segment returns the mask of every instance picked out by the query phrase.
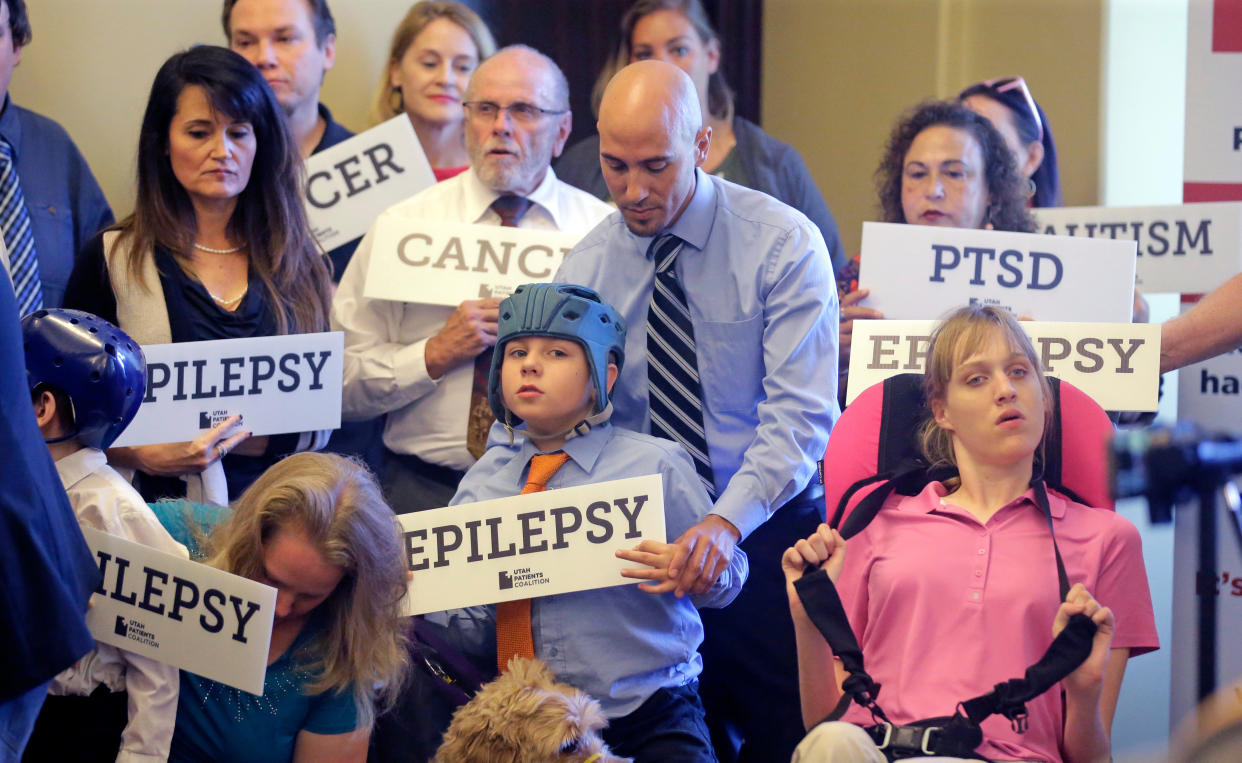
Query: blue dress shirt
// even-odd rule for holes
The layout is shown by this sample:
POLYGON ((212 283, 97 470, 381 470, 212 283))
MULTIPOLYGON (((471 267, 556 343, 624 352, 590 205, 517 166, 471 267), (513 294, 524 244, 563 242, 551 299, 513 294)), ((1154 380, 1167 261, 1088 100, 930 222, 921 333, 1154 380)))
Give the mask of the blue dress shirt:
MULTIPOLYGON (((696 170, 696 191, 678 219, 666 229, 688 242, 673 264, 686 295, 695 334, 698 368, 704 392, 704 422, 718 496, 713 512, 731 521, 746 537, 814 478, 831 428, 840 412, 836 397, 839 306, 829 256, 819 230, 803 214, 773 198, 696 170)), ((604 220, 568 254, 555 279, 594 288, 623 315, 628 327, 625 363, 612 394, 615 425, 649 433, 646 320, 653 287, 654 265, 647 252, 651 239, 630 233, 619 213, 604 220)))
MULTIPOLYGON (((697 607, 724 607, 736 597, 749 571, 746 555, 738 548, 730 564, 706 594, 677 598, 671 593, 656 595, 638 590, 636 583, 532 599, 532 631, 536 656, 546 662, 559 680, 583 690, 599 701, 607 718, 629 715, 659 688, 684 685, 700 675, 703 663, 697 649, 704 635, 697 607)), ((571 458, 548 480, 548 490, 653 474, 662 476, 667 538, 673 540, 704 517, 712 507, 686 452, 676 443, 613 427, 604 422, 584 436, 570 438, 562 448, 571 458)), ((515 445, 497 441, 494 435, 484 456, 465 474, 451 505, 519 495, 526 482, 529 462, 538 449, 519 431, 515 445)), ((446 635, 468 653, 495 656, 495 617, 493 605, 429 614, 427 620, 447 628, 446 635)))
POLYGON ((59 307, 77 253, 88 240, 114 220, 111 210, 87 163, 64 129, 52 120, 18 106, 6 96, 0 118, 0 136, 13 147, 18 175, 31 220, 45 307, 59 307))

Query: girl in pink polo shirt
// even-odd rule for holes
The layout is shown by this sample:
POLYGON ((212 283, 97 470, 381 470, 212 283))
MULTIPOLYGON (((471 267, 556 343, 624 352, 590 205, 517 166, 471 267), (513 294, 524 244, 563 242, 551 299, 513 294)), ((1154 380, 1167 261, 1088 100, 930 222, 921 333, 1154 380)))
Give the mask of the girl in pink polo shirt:
POLYGON ((995 761, 1108 761, 1111 723, 1127 659, 1158 647, 1139 535, 1133 524, 1113 511, 1088 507, 1050 492, 1048 498, 1055 535, 1072 587, 1062 603, 1048 522, 1034 500, 1031 484, 1036 458, 1050 415, 1050 392, 1035 351, 1014 318, 1004 309, 968 306, 944 320, 933 337, 924 387, 932 415, 921 434, 928 462, 956 465, 960 477, 929 484, 918 496, 892 496, 868 527, 848 542, 826 525, 785 552, 783 562, 797 637, 803 721, 811 731, 793 761, 883 761, 887 759, 861 727, 875 724, 868 711, 853 704, 839 722, 819 724, 840 700, 841 666, 803 609, 792 584, 808 568, 824 566, 836 584, 870 674, 883 688, 878 702, 895 725, 953 713, 956 703, 989 692, 996 683, 1018 676, 1039 659, 1072 614, 1083 612, 1098 625, 1090 657, 1056 688, 1027 703, 1029 728, 1019 734, 1002 715, 985 719, 978 754, 995 761))

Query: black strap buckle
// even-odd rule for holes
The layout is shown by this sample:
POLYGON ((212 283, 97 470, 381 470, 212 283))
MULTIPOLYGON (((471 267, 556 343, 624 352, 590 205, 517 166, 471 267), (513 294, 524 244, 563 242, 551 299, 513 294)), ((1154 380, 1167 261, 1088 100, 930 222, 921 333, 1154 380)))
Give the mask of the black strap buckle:
POLYGON ((898 726, 884 722, 867 729, 878 749, 891 751, 897 753, 912 753, 930 756, 938 754, 936 749, 942 727, 938 726, 898 726))

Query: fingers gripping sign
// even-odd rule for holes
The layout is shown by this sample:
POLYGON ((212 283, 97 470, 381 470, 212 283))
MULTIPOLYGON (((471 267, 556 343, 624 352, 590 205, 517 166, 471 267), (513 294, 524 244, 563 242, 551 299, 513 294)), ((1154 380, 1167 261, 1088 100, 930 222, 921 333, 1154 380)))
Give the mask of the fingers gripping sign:
POLYGON ((661 594, 676 590, 677 581, 669 575, 669 567, 677 551, 677 545, 653 540, 644 540, 632 549, 620 549, 614 553, 618 558, 646 566, 642 568, 629 568, 621 571, 622 577, 648 581, 638 585, 639 590, 653 594, 661 594))
POLYGON ((202 472, 212 463, 220 459, 252 434, 248 431, 238 429, 243 419, 239 413, 221 421, 194 440, 186 442, 140 446, 130 449, 137 455, 137 464, 143 471, 153 475, 172 476, 202 472))

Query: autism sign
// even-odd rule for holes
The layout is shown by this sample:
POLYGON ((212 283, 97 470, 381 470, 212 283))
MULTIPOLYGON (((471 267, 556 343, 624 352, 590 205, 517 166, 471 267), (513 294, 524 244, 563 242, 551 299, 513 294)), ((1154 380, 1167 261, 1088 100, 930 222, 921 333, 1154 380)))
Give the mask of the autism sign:
POLYGON ((86 527, 82 531, 99 567, 101 579, 86 615, 87 626, 98 641, 176 666, 256 694, 262 694, 276 597, 274 588, 86 527))
POLYGON ((326 251, 361 237, 381 212, 396 203, 434 184, 434 175, 408 118, 402 115, 307 158, 306 208, 308 219, 319 243, 326 251))
POLYGON ((525 283, 549 281, 570 249, 581 239, 581 234, 477 224, 450 223, 404 217, 395 209, 376 220, 374 241, 364 288, 365 296, 375 299, 448 306, 455 306, 465 299, 508 296, 517 286, 525 283))
POLYGON ((242 413, 245 429, 257 435, 336 429, 339 425, 343 369, 343 333, 337 332, 322 333, 193 342, 144 346, 147 377, 146 394, 136 416, 115 444, 121 446, 188 441, 230 415, 242 413))
POLYGON ((1072 237, 864 222, 861 262, 860 287, 870 289, 872 294, 860 304, 880 310, 889 319, 933 319, 963 304, 993 305, 1006 308, 1018 315, 1041 320, 1129 322, 1131 315, 1134 285, 1135 245, 1130 241, 1076 239, 1072 237))
MULTIPOLYGON (((1156 409, 1158 401, 1160 325, 1144 324, 1069 323, 1024 321, 1020 324, 1028 334, 1046 372, 1076 386, 1107 410, 1147 411, 1156 409)), ((847 394, 848 403, 868 387, 896 374, 924 371, 935 321, 887 320, 854 321, 847 394)))
POLYGON ((618 573, 634 564, 615 558, 614 551, 635 546, 643 539, 665 540, 665 523, 660 475, 646 476, 522 495, 400 515, 408 565, 413 575, 409 592, 407 615, 633 583, 618 573))
POLYGON ((1046 234, 1135 241, 1137 252, 1137 283, 1142 291, 1148 293, 1202 293, 1210 291, 1234 274, 1242 271, 1242 202, 1217 202, 1153 207, 1068 207, 1031 210, 1038 221, 1038 230, 1046 234))

